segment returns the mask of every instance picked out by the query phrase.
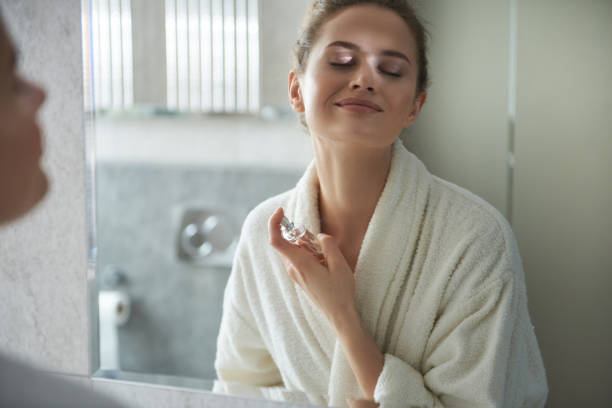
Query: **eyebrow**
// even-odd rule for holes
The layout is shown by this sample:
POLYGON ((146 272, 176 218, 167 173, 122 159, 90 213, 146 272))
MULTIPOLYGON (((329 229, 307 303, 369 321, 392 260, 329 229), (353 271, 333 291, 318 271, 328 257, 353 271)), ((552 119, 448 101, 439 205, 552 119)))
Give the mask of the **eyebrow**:
MULTIPOLYGON (((337 46, 357 51, 361 49, 359 46, 353 43, 345 41, 335 41, 331 43, 325 48, 337 46)), ((398 51, 394 50, 383 50, 380 54, 387 56, 396 57, 402 59, 406 61, 410 64, 412 64, 409 58, 404 54, 398 51)))

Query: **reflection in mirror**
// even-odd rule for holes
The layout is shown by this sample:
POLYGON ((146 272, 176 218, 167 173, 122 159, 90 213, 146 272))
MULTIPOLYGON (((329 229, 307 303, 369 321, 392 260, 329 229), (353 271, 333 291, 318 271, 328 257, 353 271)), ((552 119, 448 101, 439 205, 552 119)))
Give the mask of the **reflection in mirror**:
MULTIPOLYGON (((485 180, 477 190, 498 209, 435 179, 397 138, 404 126, 425 133, 428 129, 414 124, 425 101, 426 80, 422 79, 414 28, 393 12, 372 6, 348 7, 325 22, 302 70, 290 79, 291 106, 287 100, 287 75, 291 68, 289 53, 310 0, 91 0, 84 12, 90 38, 85 55, 91 57, 95 140, 97 275, 101 376, 208 389, 227 394, 345 407, 349 398, 377 399, 393 406, 409 400, 427 407, 437 396, 429 387, 460 400, 499 398, 461 384, 475 370, 478 378, 494 378, 498 368, 464 356, 492 353, 502 361, 513 358, 507 370, 536 384, 529 396, 518 386, 511 394, 538 402, 545 396, 546 383, 533 331, 523 336, 536 368, 526 373, 526 359, 499 344, 511 302, 518 301, 503 275, 505 270, 522 271, 503 244, 482 219, 500 223, 503 234, 511 234, 498 211, 506 213, 507 177, 485 180), (327 255, 326 266, 281 239, 279 226, 284 215, 314 233, 327 232, 339 241, 319 240, 327 255), (487 289, 503 300, 496 309, 476 301, 487 289), (461 321, 472 313, 486 316, 463 331, 461 321), (459 354, 476 332, 481 349, 459 354), (305 112, 311 137, 301 132, 296 113, 305 112), (336 281, 317 286, 328 267, 336 281), (336 192, 355 210, 344 213, 336 192), (310 165, 314 155, 311 143, 315 146, 317 169, 310 165), (437 321, 444 305, 451 311, 437 321), (446 296, 447 283, 457 296, 446 296), (281 205, 287 214, 274 211, 281 205)), ((497 67, 474 81, 507 81, 509 26, 490 47, 498 52, 484 65, 497 67)), ((502 138, 506 136, 506 106, 502 103, 491 121, 502 138)), ((421 9, 431 21, 445 18, 437 1, 421 9)), ((491 99, 507 101, 506 87, 489 88, 491 99)), ((489 154, 506 157, 504 147, 489 154)), ((530 319, 523 309, 515 319, 530 319)), ((434 52, 432 62, 445 59, 434 52)), ((511 21, 502 12, 499 21, 511 21)))
POLYGON ((94 145, 89 148, 95 152, 97 273, 99 320, 99 375, 210 389, 216 376, 214 363, 223 296, 242 222, 250 209, 265 199, 293 187, 312 157, 310 143, 287 104, 286 85, 291 43, 297 29, 301 12, 294 15, 296 7, 306 9, 306 2, 227 0, 93 0, 85 2, 84 13, 86 66, 90 66, 94 145))

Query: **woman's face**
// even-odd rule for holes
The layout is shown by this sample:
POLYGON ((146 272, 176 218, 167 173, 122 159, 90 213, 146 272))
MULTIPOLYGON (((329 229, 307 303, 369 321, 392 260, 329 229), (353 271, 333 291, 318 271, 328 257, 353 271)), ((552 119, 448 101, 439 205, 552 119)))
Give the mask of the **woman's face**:
POLYGON ((411 31, 403 19, 392 11, 375 5, 360 5, 343 9, 324 23, 313 46, 304 72, 300 75, 290 74, 290 99, 295 110, 304 113, 311 134, 315 137, 360 144, 372 147, 387 147, 396 139, 403 128, 409 126, 418 116, 426 95, 416 95, 418 69, 416 44, 411 31))
POLYGON ((16 71, 16 57, 14 48, 4 29, 0 23, 0 223, 11 220, 23 214, 32 208, 44 195, 47 189, 47 179, 40 167, 39 163, 42 153, 41 133, 36 121, 37 113, 45 98, 44 92, 39 88, 21 78, 16 71))

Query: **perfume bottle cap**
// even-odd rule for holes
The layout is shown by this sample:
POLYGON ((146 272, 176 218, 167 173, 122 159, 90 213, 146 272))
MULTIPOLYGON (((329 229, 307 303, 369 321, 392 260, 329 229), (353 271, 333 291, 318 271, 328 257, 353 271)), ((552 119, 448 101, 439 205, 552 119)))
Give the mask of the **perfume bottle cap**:
POLYGON ((288 229, 288 230, 292 230, 294 228, 294 224, 286 217, 284 215, 281 221, 281 225, 288 229))

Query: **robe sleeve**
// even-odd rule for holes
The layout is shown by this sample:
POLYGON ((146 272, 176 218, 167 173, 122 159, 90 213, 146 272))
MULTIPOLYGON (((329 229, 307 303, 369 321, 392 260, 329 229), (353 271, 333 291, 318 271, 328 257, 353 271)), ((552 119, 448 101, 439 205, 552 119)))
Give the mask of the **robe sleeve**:
POLYGON ((247 386, 264 387, 282 384, 282 379, 279 371, 262 338, 248 304, 248 298, 244 288, 243 275, 243 268, 238 256, 235 261, 225 290, 222 317, 217 343, 217 350, 215 362, 215 370, 220 384, 214 387, 221 391, 221 382, 232 383, 239 383, 247 386))
POLYGON ((374 398, 383 408, 414 407, 544 407, 548 391, 544 369, 533 329, 528 315, 525 288, 509 270, 471 296, 449 304, 432 329, 422 362, 422 367, 413 367, 395 356, 386 353, 383 369, 375 388, 374 398))

